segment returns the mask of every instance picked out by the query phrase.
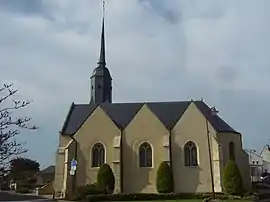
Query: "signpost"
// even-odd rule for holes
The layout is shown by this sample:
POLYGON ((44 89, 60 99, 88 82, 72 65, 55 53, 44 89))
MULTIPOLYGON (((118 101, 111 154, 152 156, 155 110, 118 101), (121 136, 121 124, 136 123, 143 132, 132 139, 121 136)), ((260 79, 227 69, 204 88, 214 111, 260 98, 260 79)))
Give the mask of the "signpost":
POLYGON ((74 176, 75 175, 75 171, 74 170, 70 170, 70 175, 74 176))
POLYGON ((75 171, 77 170, 77 161, 74 159, 72 159, 70 163, 70 175, 75 175, 75 171))

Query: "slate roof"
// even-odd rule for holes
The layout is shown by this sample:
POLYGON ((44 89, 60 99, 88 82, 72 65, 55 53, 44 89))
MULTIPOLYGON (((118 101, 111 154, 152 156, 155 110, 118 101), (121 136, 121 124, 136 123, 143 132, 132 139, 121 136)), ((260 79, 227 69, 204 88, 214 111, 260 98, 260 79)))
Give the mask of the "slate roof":
MULTIPOLYGON (((130 123, 133 118, 145 103, 149 108, 160 120, 168 130, 172 129, 177 122, 185 112, 191 102, 194 102, 195 104, 205 117, 206 117, 217 132, 228 132, 239 133, 236 131, 217 115, 211 115, 209 107, 202 101, 181 101, 177 102, 158 102, 136 103, 101 103, 100 106, 111 119, 115 123, 119 129, 123 129, 130 123)), ((96 108, 99 105, 95 104, 76 104, 72 103, 72 104, 61 132, 61 134, 66 135, 72 135, 76 133, 76 132, 87 119, 96 108)))
POLYGON ((55 170, 55 166, 50 166, 46 168, 45 169, 40 171, 39 174, 54 174, 55 170))

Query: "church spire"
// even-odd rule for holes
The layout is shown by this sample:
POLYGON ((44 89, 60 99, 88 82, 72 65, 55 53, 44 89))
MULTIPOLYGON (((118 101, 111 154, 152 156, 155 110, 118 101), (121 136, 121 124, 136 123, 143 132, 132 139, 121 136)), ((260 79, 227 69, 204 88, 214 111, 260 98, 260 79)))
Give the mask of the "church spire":
POLYGON ((104 22, 105 0, 103 0, 103 7, 102 26, 101 39, 100 56, 98 61, 98 65, 94 70, 91 77, 91 94, 90 103, 105 103, 103 102, 111 103, 112 101, 112 78, 108 69, 106 66, 105 53, 105 39, 104 22))
POLYGON ((105 36, 103 35, 105 35, 104 31, 105 33, 104 28, 104 23, 105 7, 105 1, 103 1, 103 9, 102 24, 101 39, 100 55, 98 63, 100 65, 104 65, 104 66, 106 65, 105 54, 105 36))

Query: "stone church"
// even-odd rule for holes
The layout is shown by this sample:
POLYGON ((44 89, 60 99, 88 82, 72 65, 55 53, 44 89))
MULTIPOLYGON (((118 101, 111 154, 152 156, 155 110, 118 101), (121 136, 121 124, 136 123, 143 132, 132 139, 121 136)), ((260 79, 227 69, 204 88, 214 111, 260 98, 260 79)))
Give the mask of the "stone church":
POLYGON ((242 135, 234 129, 218 116, 215 108, 211 108, 203 101, 152 102, 130 103, 112 103, 112 77, 106 65, 105 54, 104 17, 102 24, 100 56, 96 67, 91 77, 91 100, 85 104, 76 104, 72 103, 59 136, 59 147, 56 154, 55 191, 64 195, 77 186, 95 183, 99 166, 104 163, 110 164, 116 178, 115 187, 115 193, 156 193, 156 178, 158 167, 164 160, 173 167, 174 192, 179 193, 210 192, 222 192, 222 175, 225 164, 231 158, 237 162, 242 175, 244 185, 247 189, 250 185, 250 177, 248 155, 244 152, 242 142, 242 135), (76 172, 70 173, 70 163, 73 158, 77 161, 76 172))

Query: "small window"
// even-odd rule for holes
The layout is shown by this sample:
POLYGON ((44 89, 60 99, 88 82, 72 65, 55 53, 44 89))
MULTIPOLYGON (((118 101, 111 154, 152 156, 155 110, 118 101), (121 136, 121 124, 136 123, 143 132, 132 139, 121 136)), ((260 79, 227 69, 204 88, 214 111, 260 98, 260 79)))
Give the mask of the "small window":
POLYGON ((231 141, 229 144, 229 157, 231 160, 235 160, 235 147, 234 142, 231 141))
POLYGON ((197 148, 195 143, 191 141, 190 141, 186 143, 184 147, 184 152, 185 166, 190 166, 188 167, 194 166, 198 166, 197 152, 197 148))
POLYGON ((91 89, 94 89, 93 85, 92 84, 91 89))
POLYGON ((152 167, 152 148, 150 144, 146 142, 142 143, 139 147, 139 166, 142 167, 152 167))
POLYGON ((96 143, 92 148, 92 156, 91 154, 92 158, 92 167, 99 167, 103 164, 105 163, 105 149, 103 145, 104 144, 98 143, 96 143))
POLYGON ((255 163, 259 164, 259 161, 258 161, 255 163))
POLYGON ((252 161, 252 164, 255 164, 255 161, 252 161))

